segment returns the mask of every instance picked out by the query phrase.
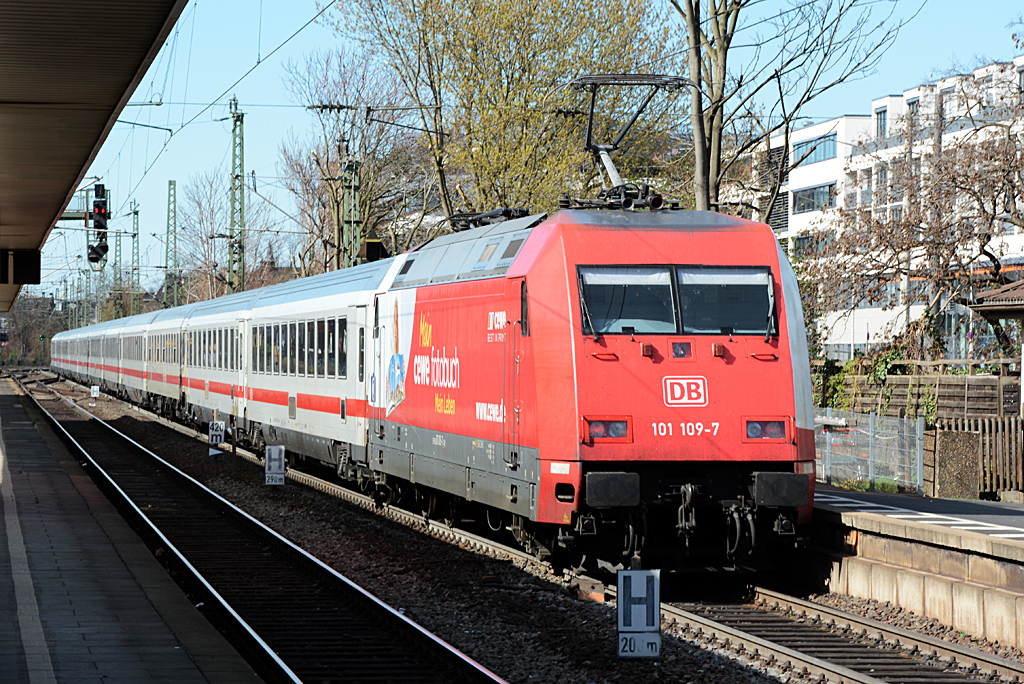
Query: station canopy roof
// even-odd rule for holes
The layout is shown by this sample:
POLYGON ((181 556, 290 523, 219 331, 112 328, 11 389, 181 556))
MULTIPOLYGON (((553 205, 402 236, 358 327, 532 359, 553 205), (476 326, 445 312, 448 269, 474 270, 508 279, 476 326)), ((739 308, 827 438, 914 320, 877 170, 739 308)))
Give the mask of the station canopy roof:
MULTIPOLYGON (((187 0, 0 0, 0 250, 39 250, 76 191, 121 112, 145 74, 185 6, 187 0)), ((0 281, 0 311, 9 311, 22 286, 0 281)))

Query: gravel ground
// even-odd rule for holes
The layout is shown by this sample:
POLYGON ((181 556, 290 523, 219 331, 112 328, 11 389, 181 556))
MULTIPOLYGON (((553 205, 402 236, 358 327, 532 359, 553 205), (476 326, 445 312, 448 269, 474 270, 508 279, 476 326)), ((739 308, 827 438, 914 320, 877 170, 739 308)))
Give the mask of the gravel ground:
MULTIPOLYGON (((564 581, 539 565, 472 553, 329 496, 293 485, 267 489, 261 472, 247 463, 227 457, 210 459, 206 445, 156 423, 143 414, 103 396, 90 410, 205 484, 485 666, 510 682, 559 682, 593 684, 634 681, 733 684, 768 684, 784 679, 777 672, 721 652, 706 650, 674 632, 673 625, 663 625, 663 644, 661 660, 621 660, 616 657, 615 603, 596 603, 576 599, 564 581)), ((94 402, 85 396, 82 405, 94 402)))
POLYGON ((967 634, 941 623, 934 618, 923 617, 887 602, 882 602, 872 599, 864 599, 836 594, 824 594, 807 597, 810 601, 872 619, 976 650, 1020 663, 1024 664, 1024 652, 1015 647, 1007 646, 967 634))

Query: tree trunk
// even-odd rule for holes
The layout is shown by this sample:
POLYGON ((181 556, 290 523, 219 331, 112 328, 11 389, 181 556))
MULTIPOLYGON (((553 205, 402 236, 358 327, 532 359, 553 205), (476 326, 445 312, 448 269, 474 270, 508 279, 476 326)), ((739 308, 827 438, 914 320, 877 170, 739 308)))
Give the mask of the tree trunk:
POLYGON ((703 47, 700 37, 700 27, 699 6, 691 0, 685 0, 685 20, 689 50, 688 59, 689 77, 691 81, 691 110, 690 114, 695 157, 694 180, 695 209, 700 210, 710 210, 710 175, 709 152, 705 130, 702 93, 701 56, 703 47))

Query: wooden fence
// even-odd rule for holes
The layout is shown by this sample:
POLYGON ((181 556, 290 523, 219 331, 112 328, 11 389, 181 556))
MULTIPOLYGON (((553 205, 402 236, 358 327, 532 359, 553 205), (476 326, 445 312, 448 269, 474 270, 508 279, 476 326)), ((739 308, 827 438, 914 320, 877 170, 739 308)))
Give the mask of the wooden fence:
POLYGON ((1000 375, 888 375, 882 384, 873 383, 867 375, 850 375, 845 378, 844 388, 846 399, 844 408, 857 413, 871 413, 896 417, 926 416, 930 419, 974 418, 1014 416, 1020 414, 1020 377, 1000 375))
POLYGON ((980 491, 984 493, 993 493, 1003 491, 1024 491, 1024 433, 1020 416, 1005 416, 1000 418, 995 417, 981 418, 957 418, 939 419, 936 427, 941 430, 980 432, 979 458, 980 466, 980 491))

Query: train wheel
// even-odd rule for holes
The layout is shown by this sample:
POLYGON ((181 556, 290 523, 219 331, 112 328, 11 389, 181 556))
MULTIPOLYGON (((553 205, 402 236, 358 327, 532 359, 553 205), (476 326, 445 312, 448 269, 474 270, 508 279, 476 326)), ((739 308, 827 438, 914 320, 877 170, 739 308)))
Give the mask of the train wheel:
POLYGON ((426 519, 434 519, 437 509, 437 497, 433 494, 421 494, 417 491, 417 496, 419 500, 421 513, 426 519))

